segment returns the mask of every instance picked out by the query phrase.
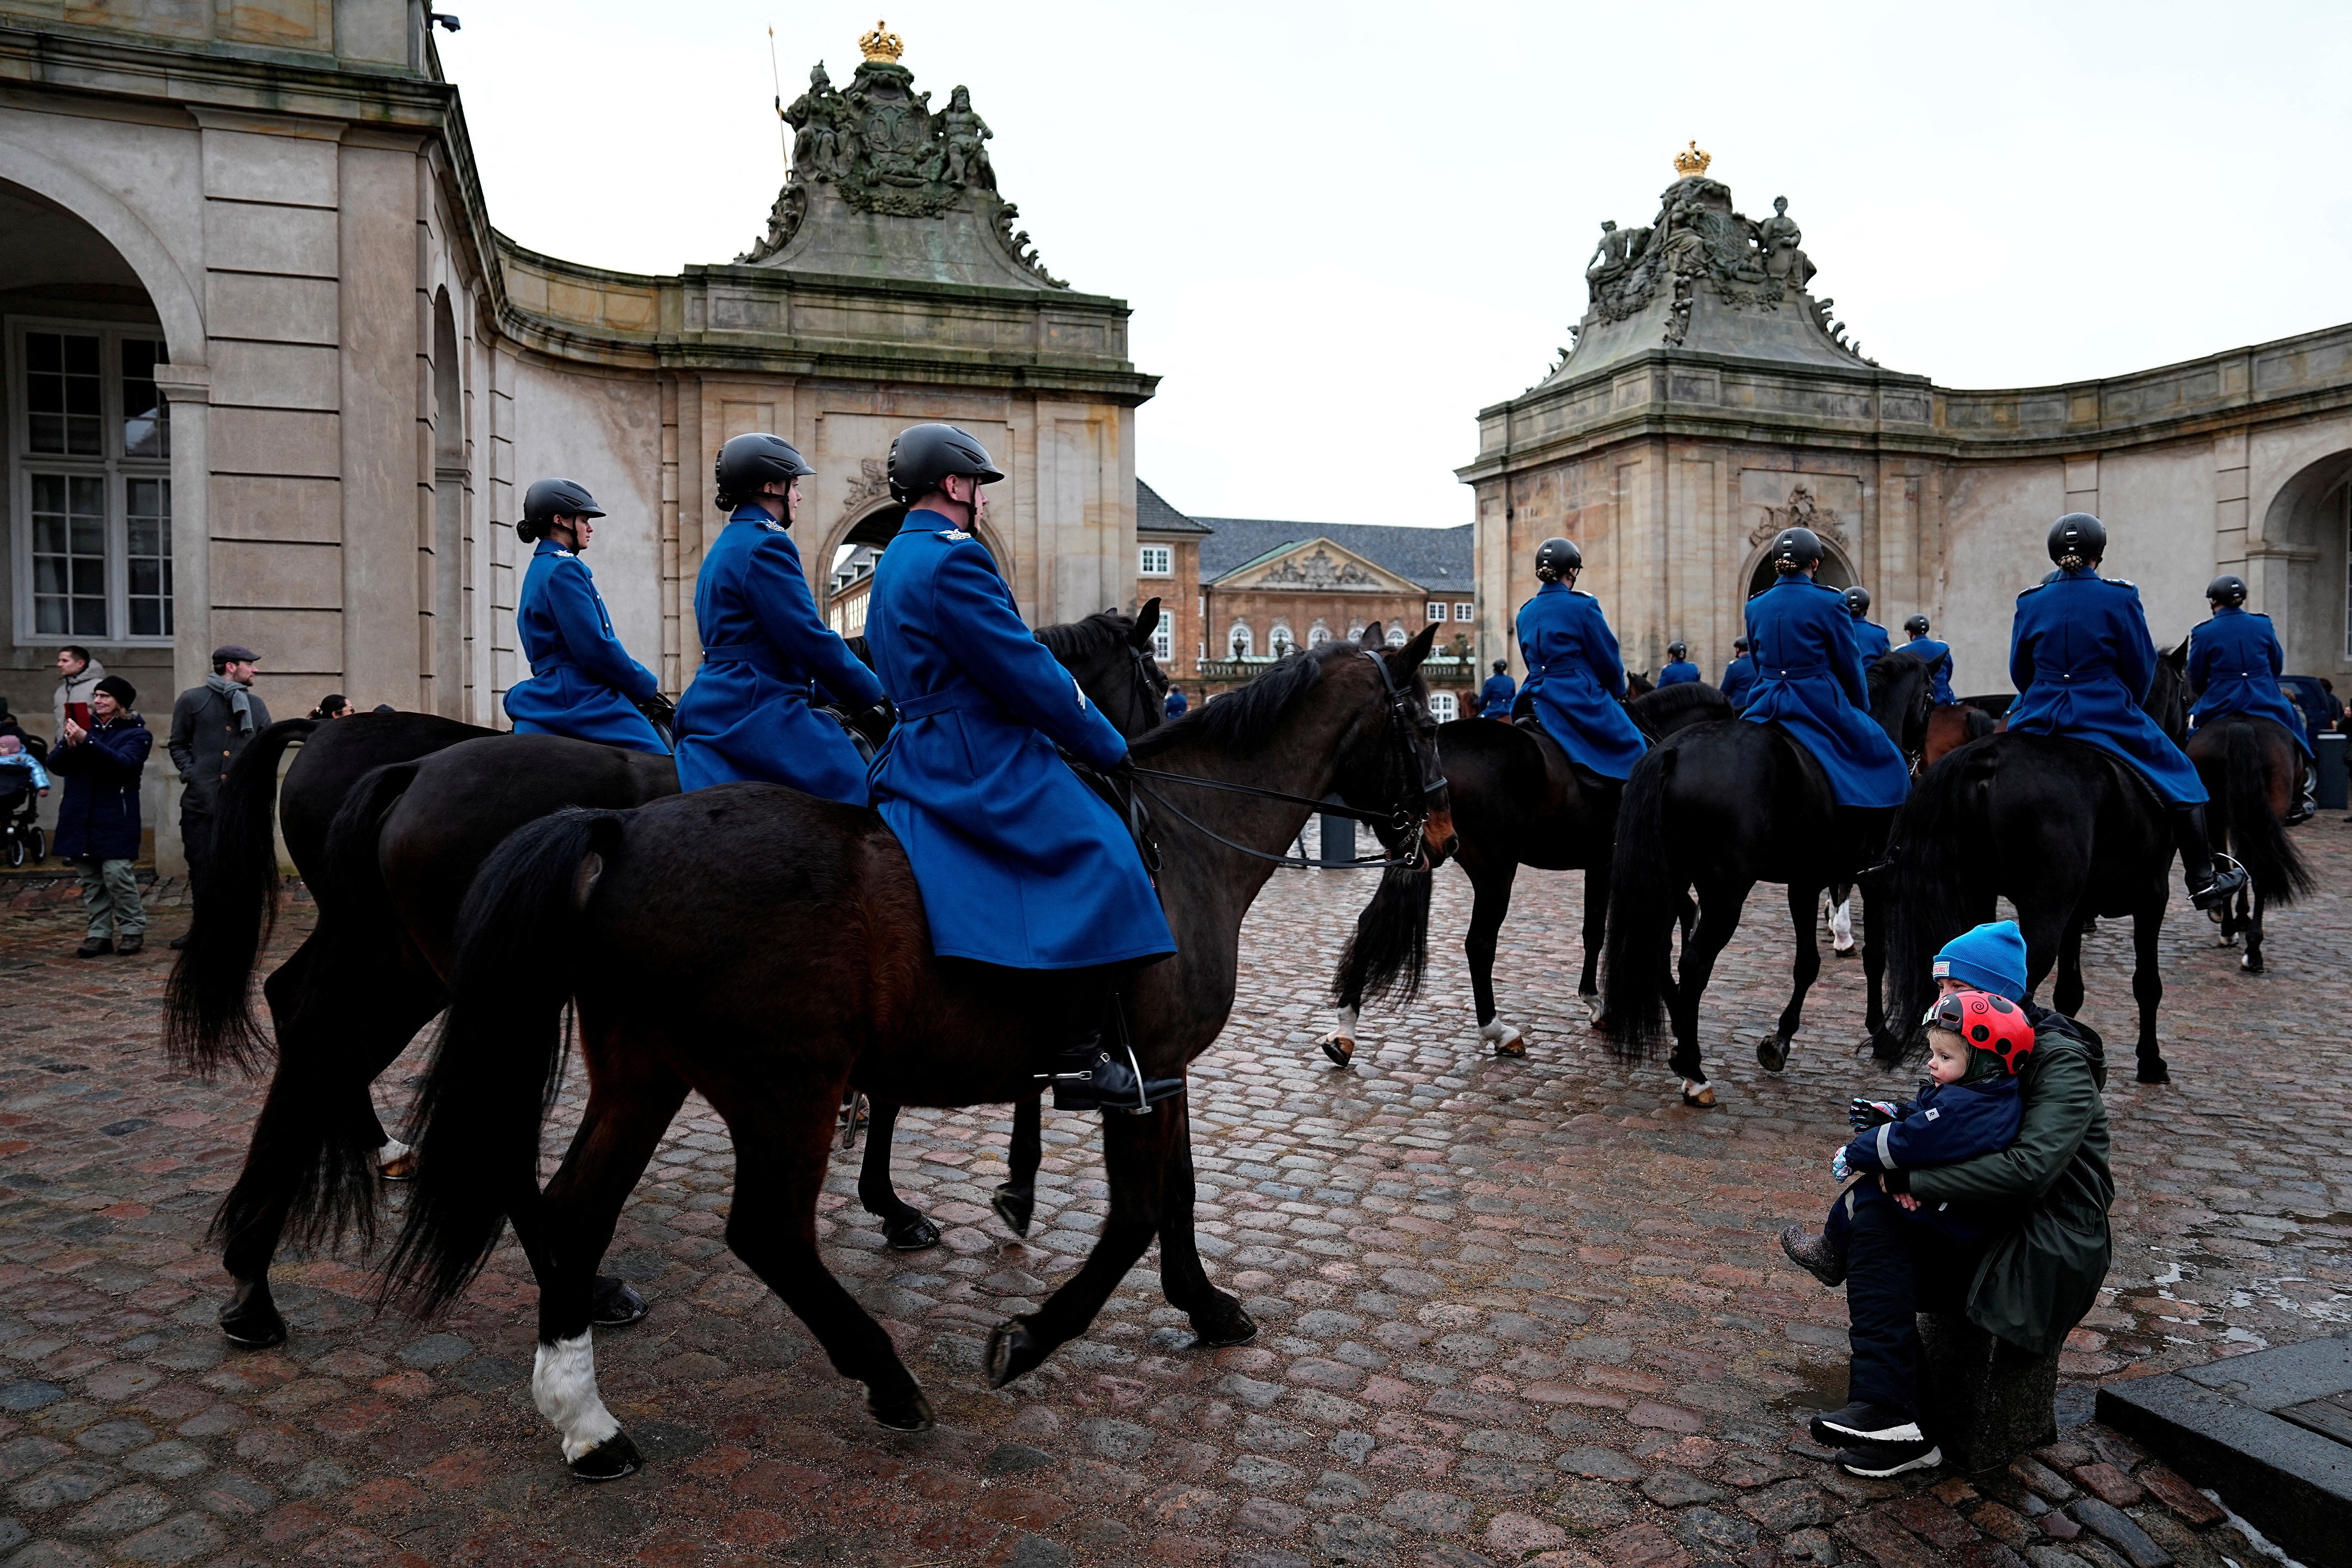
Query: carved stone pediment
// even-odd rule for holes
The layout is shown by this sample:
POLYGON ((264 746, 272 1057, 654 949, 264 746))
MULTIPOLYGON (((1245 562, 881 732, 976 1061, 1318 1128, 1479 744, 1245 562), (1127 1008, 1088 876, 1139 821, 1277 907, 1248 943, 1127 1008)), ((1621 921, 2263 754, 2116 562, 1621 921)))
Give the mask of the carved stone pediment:
POLYGON ((1243 585, 1253 588, 1322 592, 1416 593, 1417 587, 1328 540, 1320 539, 1296 547, 1249 573, 1243 585))

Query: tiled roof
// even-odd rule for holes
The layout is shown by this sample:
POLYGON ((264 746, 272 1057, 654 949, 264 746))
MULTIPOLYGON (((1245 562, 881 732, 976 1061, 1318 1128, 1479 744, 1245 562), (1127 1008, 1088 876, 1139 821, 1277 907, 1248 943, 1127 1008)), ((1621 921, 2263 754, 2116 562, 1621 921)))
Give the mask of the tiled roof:
POLYGON ((1206 534, 1212 531, 1206 525, 1180 512, 1139 479, 1136 485, 1137 500, 1137 522, 1139 532, 1206 534))
POLYGON ((1213 531, 1201 545, 1201 575, 1209 584, 1283 547, 1324 537, 1429 590, 1468 595, 1475 587, 1474 525, 1465 524, 1451 528, 1318 523, 1253 519, 1204 518, 1196 520, 1213 531))

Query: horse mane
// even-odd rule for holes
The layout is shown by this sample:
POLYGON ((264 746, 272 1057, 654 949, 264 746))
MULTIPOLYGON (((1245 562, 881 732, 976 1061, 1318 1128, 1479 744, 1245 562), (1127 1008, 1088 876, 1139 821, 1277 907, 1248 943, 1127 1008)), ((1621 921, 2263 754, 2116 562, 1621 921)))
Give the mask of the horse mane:
POLYGON ((1115 609, 1107 609, 1074 621, 1036 627, 1033 636, 1066 666, 1109 650, 1113 646, 1125 642, 1133 626, 1133 617, 1115 609))
POLYGON ((1685 681, 1670 687, 1659 688, 1628 700, 1627 708, 1635 714, 1638 722, 1645 720, 1654 724, 1668 723, 1699 709, 1728 710, 1728 704, 1717 688, 1702 681, 1685 681))
POLYGON ((1267 668, 1245 685, 1202 704, 1130 743, 1136 756, 1151 755, 1173 746, 1193 742, 1227 754, 1244 755, 1260 751, 1274 740, 1290 707, 1319 680, 1325 664, 1333 658, 1360 652, 1359 644, 1342 639, 1293 653, 1267 668))
POLYGON ((1925 662, 1917 654, 1897 647, 1876 659, 1865 673, 1866 686, 1874 706, 1889 687, 1911 670, 1926 671, 1925 662))

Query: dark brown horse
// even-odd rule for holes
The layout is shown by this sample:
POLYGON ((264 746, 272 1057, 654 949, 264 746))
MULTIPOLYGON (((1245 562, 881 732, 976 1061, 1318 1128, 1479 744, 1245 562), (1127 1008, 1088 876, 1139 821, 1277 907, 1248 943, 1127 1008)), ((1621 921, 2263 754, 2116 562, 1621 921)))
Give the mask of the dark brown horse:
MULTIPOLYGON (((410 1287, 428 1309, 449 1301, 483 1264, 510 1215, 541 1287, 534 1392, 576 1474, 597 1479, 632 1471, 641 1460, 595 1393, 589 1282, 627 1196, 688 1089, 702 1093, 728 1123, 738 1156, 728 1243, 814 1332, 838 1371, 866 1384, 868 1410, 887 1426, 917 1431, 933 1424, 929 1405, 886 1333, 824 1268, 814 1229, 838 1105, 848 1084, 888 1103, 955 1106, 1025 1098, 1045 1052, 1037 976, 936 958, 906 856, 878 816, 766 784, 707 789, 627 812, 569 812, 530 825, 506 841, 481 868, 404 859, 388 868, 396 889, 415 879, 468 880, 447 1020, 420 1104, 418 1178, 387 1288, 410 1287), (543 1195, 535 1184, 542 1119, 563 1049, 559 1015, 575 998, 591 1091, 578 1134, 543 1195)), ((1255 897, 1320 797, 1403 820, 1439 851, 1450 837, 1419 670, 1433 627, 1399 650, 1333 643, 1285 658, 1252 683, 1143 737, 1134 759, 1185 815, 1161 814, 1160 892, 1180 952, 1127 979, 1123 1016, 1146 1076, 1176 1075, 1218 1038, 1234 998, 1240 926, 1255 897)), ((1037 1312, 1000 1324, 987 1344, 988 1374, 1001 1387, 1077 1334, 1157 1236, 1165 1292, 1205 1346, 1241 1342, 1257 1331, 1238 1300, 1210 1284, 1193 1240, 1188 1100, 1181 1093, 1146 1114, 1104 1118, 1110 1210, 1093 1256, 1037 1312)))
POLYGON ((2248 871, 2248 884, 2228 903, 2213 910, 2225 946, 2242 934, 2245 945, 2240 966, 2248 973, 2263 973, 2263 920, 2267 906, 2290 904, 2315 885, 2284 823, 2298 795, 2305 758, 2294 737, 2273 719, 2234 714, 2195 729, 2185 749, 2210 796, 2208 815, 2218 849, 2225 846, 2248 871))

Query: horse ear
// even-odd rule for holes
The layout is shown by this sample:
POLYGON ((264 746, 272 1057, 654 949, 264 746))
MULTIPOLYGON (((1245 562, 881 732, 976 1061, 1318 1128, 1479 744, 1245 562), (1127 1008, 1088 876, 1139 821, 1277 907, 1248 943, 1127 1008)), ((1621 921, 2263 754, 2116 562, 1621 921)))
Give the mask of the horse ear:
POLYGON ((1147 649, 1161 616, 1160 599, 1156 596, 1145 602, 1137 614, 1129 636, 1129 645, 1138 649, 1147 649))
POLYGON ((1431 650, 1438 629, 1437 624, 1433 622, 1426 626, 1423 630, 1391 656, 1392 663, 1398 668, 1399 673, 1409 675, 1417 670, 1431 650))
POLYGON ((1383 624, 1376 620, 1366 625, 1359 639, 1360 646, 1368 648, 1378 649, 1383 642, 1383 624))

